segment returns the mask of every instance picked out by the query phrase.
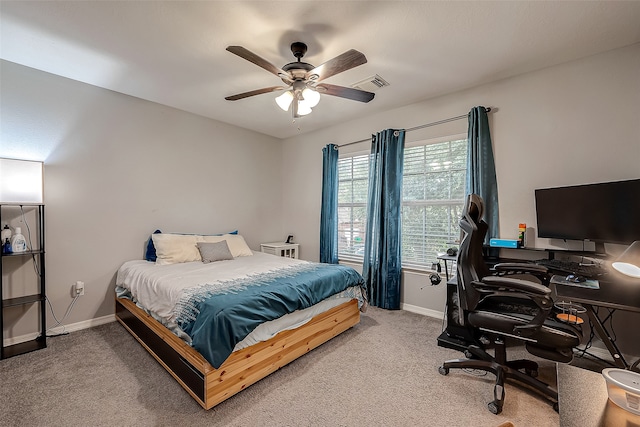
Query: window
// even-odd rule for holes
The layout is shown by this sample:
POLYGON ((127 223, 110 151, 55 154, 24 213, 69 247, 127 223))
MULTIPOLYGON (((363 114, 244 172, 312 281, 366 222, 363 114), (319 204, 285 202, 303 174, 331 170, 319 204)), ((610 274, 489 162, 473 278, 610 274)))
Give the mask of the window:
POLYGON ((368 188, 369 154, 338 159, 338 251, 340 255, 364 257, 364 238, 366 230, 366 204, 368 188))
MULTIPOLYGON (((454 245, 453 242, 459 238, 459 221, 464 203, 467 151, 467 141, 463 138, 450 138, 449 140, 406 147, 404 157, 402 218, 402 253, 403 265, 430 266, 436 260, 437 254, 454 245)), ((369 154, 340 158, 338 164, 339 194, 338 201, 339 239, 338 248, 339 256, 362 257, 366 225, 366 205, 368 182, 369 154)))
POLYGON ((464 203, 466 171, 467 143, 466 139, 456 140, 405 148, 404 160, 402 218, 402 256, 403 264, 429 266, 436 261, 437 254, 446 251, 459 237, 459 223, 464 203))

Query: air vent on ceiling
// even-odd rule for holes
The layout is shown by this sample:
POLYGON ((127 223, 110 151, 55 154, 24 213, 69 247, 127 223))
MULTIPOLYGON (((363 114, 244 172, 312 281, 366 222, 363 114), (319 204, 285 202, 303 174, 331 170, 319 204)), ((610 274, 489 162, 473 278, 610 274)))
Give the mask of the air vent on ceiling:
POLYGON ((353 88, 362 90, 370 92, 374 92, 385 86, 389 86, 390 84, 377 74, 364 80, 360 82, 356 83, 351 86, 353 88))

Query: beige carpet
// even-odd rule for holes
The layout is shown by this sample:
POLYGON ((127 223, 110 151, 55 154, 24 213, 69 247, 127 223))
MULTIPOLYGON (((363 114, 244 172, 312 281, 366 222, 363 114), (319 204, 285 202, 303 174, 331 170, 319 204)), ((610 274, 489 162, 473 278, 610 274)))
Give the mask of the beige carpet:
MULTIPOLYGON (((117 322, 51 339, 47 349, 0 361, 0 426, 151 426, 188 425, 245 426, 497 426, 510 421, 514 426, 558 426, 559 418, 547 401, 512 385, 506 386, 506 399, 502 415, 492 415, 485 405, 492 400, 493 375, 479 376, 457 370, 444 377, 436 370, 443 360, 460 357, 457 351, 437 347, 436 340, 443 326, 438 320, 403 311, 391 311, 372 308, 363 316, 360 324, 210 410, 204 411, 155 360, 117 322)), ((540 370, 541 379, 555 381, 555 364, 542 360, 540 370)), ((525 356, 521 351, 513 356, 525 356)))

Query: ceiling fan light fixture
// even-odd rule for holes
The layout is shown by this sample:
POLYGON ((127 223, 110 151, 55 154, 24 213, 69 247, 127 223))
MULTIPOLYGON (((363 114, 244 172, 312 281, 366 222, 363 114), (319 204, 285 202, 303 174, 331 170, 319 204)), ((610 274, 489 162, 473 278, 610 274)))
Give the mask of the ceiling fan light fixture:
POLYGON ((275 98, 275 100, 279 107, 284 111, 288 111, 289 108, 294 98, 294 94, 291 90, 287 90, 279 96, 275 98))
POLYGON ((316 91, 312 89, 307 87, 302 92, 302 98, 301 102, 303 101, 311 108, 315 107, 319 102, 320 100, 320 94, 316 91))

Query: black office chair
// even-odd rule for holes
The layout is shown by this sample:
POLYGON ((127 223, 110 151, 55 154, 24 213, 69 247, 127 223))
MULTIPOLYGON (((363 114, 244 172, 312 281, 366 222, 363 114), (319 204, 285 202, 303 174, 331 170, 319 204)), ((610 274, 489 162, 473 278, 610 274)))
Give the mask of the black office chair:
POLYGON ((527 351, 539 357, 565 363, 572 360, 574 347, 580 344, 582 337, 581 329, 574 325, 560 322, 554 317, 557 313, 550 296, 549 279, 546 268, 535 264, 517 263, 497 264, 491 271, 486 265, 483 256, 483 244, 488 226, 482 219, 483 201, 478 195, 472 194, 468 197, 460 223, 461 231, 461 241, 457 261, 457 282, 460 310, 460 323, 475 330, 483 338, 478 342, 470 344, 464 352, 467 358, 447 361, 438 369, 442 375, 447 375, 452 368, 464 368, 481 370, 493 373, 496 377, 494 389, 494 400, 488 404, 488 409, 496 415, 502 411, 504 399, 504 380, 512 379, 524 384, 551 400, 557 412, 557 390, 535 378, 539 366, 532 360, 507 360, 505 339, 512 338, 523 342, 527 351), (485 350, 490 347, 494 347, 494 357, 485 350))

